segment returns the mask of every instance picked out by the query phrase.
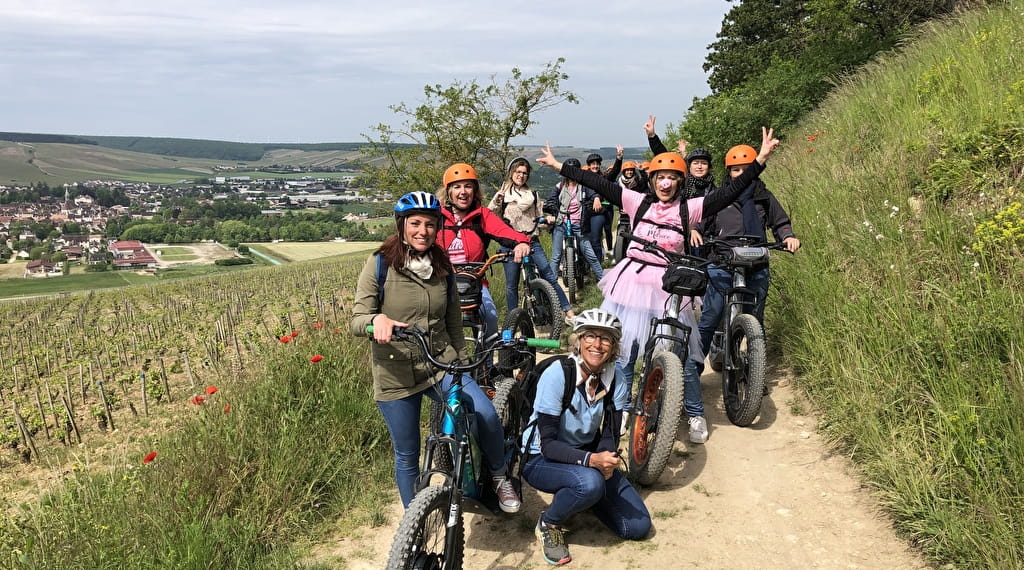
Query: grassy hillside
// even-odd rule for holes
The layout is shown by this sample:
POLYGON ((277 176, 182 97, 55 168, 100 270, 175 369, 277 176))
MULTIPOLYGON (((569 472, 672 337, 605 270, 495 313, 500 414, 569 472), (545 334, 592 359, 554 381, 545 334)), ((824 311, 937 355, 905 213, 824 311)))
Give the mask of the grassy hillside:
POLYGON ((790 209, 805 247, 796 257, 777 262, 770 336, 781 340, 784 359, 796 367, 803 384, 824 413, 829 432, 860 465, 905 534, 936 561, 961 567, 1022 567, 1024 560, 1024 397, 1024 327, 1021 323, 1024 229, 1020 191, 1024 169, 1024 2, 1018 0, 947 23, 930 26, 919 39, 844 84, 789 137, 785 154, 771 164, 765 179, 790 209))

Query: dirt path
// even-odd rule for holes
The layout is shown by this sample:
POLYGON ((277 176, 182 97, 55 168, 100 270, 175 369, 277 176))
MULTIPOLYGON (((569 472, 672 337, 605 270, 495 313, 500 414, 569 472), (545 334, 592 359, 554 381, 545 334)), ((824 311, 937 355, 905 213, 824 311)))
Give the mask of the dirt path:
MULTIPOLYGON (((569 568, 648 568, 657 569, 692 568, 778 568, 909 569, 929 567, 922 558, 896 537, 887 518, 879 512, 869 491, 859 483, 846 458, 834 455, 817 432, 814 416, 793 414, 798 395, 785 379, 777 383, 762 405, 762 417, 751 428, 737 428, 729 423, 722 408, 719 377, 709 370, 701 378, 711 437, 705 446, 686 443, 686 425, 681 426, 675 454, 657 485, 641 492, 654 518, 655 533, 643 542, 623 542, 612 536, 592 515, 582 513, 569 522, 569 545, 573 560, 569 568)), ((467 514, 466 569, 517 569, 549 567, 539 553, 533 530, 539 513, 551 498, 524 485, 524 507, 514 516, 467 514)), ((396 500, 389 525, 320 545, 316 557, 350 569, 383 568, 401 511, 396 500)))

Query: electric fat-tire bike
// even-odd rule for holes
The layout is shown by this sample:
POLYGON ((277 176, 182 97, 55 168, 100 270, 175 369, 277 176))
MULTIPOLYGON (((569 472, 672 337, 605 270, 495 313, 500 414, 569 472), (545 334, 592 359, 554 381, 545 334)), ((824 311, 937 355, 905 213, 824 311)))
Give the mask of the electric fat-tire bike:
MULTIPOLYGON (((539 274, 531 256, 526 256, 522 259, 520 274, 520 287, 521 311, 529 315, 535 330, 530 334, 544 335, 552 339, 560 338, 564 325, 564 314, 558 297, 553 285, 539 274)), ((504 323, 504 329, 516 330, 517 320, 521 318, 518 314, 514 314, 515 309, 510 308, 504 323)), ((545 218, 539 218, 534 222, 538 225, 544 222, 545 218)), ((511 263, 511 259, 506 259, 505 263, 511 263)))
POLYGON ((756 291, 747 288, 747 277, 753 270, 768 266, 771 250, 784 250, 785 246, 783 242, 765 242, 757 236, 731 236, 706 240, 704 245, 715 248, 713 264, 730 272, 732 277, 731 286, 724 292, 725 302, 723 314, 708 350, 708 359, 712 369, 722 373, 722 389, 724 406, 730 423, 743 427, 751 425, 759 413, 766 386, 766 345, 764 328, 753 312, 758 301, 756 291))
POLYGON ((644 251, 658 255, 667 262, 662 288, 669 294, 663 316, 652 318, 644 347, 641 370, 633 397, 628 426, 628 474, 631 479, 642 485, 650 485, 656 482, 668 462, 683 411, 684 397, 684 379, 683 366, 688 356, 689 337, 697 331, 678 320, 684 297, 697 297, 703 294, 707 285, 706 260, 662 248, 654 242, 630 235, 628 239, 641 246, 644 251))
POLYGON ((585 285, 586 261, 579 246, 582 236, 574 230, 570 217, 570 211, 560 212, 564 218, 561 225, 564 230, 563 247, 562 256, 558 267, 559 275, 564 283, 567 295, 571 304, 577 304, 578 293, 585 285))
MULTIPOLYGON (((462 374, 478 369, 494 350, 521 351, 528 348, 543 346, 548 347, 557 341, 512 337, 510 333, 503 333, 503 338, 481 351, 469 362, 463 364, 457 359, 446 363, 432 356, 426 331, 416 326, 406 328, 398 327, 393 328, 393 342, 410 341, 416 344, 425 359, 434 367, 452 376, 452 384, 440 397, 445 402, 443 421, 439 431, 428 435, 425 442, 421 471, 416 484, 416 494, 400 521, 386 567, 390 570, 403 569, 462 569, 464 549, 463 499, 485 500, 485 492, 490 491, 490 475, 482 463, 482 455, 473 435, 470 417, 462 401, 462 374), (442 466, 434 456, 444 449, 453 460, 450 465, 442 466), (441 484, 431 484, 439 478, 441 484)), ((519 432, 505 436, 505 455, 509 457, 518 446, 519 432)), ((366 331, 372 333, 372 325, 366 331)), ((498 382, 504 386, 510 382, 498 382)))

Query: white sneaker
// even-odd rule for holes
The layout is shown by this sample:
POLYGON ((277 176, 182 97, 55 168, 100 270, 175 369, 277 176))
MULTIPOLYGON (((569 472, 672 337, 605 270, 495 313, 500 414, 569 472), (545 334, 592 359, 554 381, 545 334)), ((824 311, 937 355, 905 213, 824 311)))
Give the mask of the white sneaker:
POLYGON ((693 443, 702 444, 706 442, 708 438, 708 431, 706 421, 703 416, 695 416, 689 418, 689 440, 693 443))

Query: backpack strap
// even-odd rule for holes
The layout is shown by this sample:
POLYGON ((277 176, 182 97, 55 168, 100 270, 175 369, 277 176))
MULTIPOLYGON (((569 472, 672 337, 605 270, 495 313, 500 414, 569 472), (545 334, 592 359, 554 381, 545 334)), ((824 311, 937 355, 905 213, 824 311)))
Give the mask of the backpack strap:
MULTIPOLYGON (((686 199, 680 199, 679 209, 680 223, 680 227, 676 227, 649 221, 650 224, 682 233, 684 237, 688 237, 688 204, 686 199)), ((655 199, 653 195, 649 193, 644 197, 631 220, 632 228, 634 232, 640 222, 653 203, 655 199)))
MULTIPOLYGON (((379 312, 382 308, 384 296, 384 285, 388 271, 388 264, 381 253, 375 254, 376 260, 377 296, 377 308, 379 312)), ((447 273, 446 278, 447 293, 449 303, 458 303, 458 296, 454 273, 447 273)))

